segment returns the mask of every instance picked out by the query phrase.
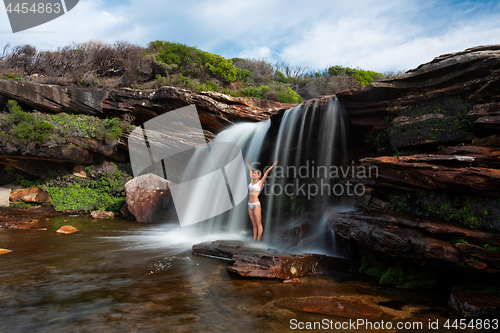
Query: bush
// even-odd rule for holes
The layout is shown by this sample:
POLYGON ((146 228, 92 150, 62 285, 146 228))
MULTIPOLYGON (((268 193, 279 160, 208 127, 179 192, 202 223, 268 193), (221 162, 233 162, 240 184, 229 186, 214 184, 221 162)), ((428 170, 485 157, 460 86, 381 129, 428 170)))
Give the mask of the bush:
POLYGON ((76 178, 71 175, 64 177, 60 177, 47 180, 42 187, 43 190, 47 191, 52 198, 51 203, 57 211, 73 210, 74 211, 87 211, 98 210, 119 211, 125 203, 125 195, 124 184, 133 177, 129 176, 130 169, 122 170, 125 166, 107 162, 99 166, 90 166, 85 168, 87 175, 91 179, 86 179, 76 178))
POLYGON ((46 135, 54 130, 55 126, 41 117, 43 116, 36 116, 32 113, 24 112, 15 100, 9 100, 8 103, 11 114, 0 116, 0 126, 7 128, 11 128, 8 131, 11 140, 25 142, 35 141, 41 143, 45 142, 46 135))
POLYGON ((383 74, 371 71, 350 68, 348 67, 343 67, 338 65, 336 66, 332 66, 327 69, 328 74, 332 76, 345 75, 351 76, 356 79, 361 86, 365 86, 370 84, 376 81, 384 80, 386 78, 383 74))

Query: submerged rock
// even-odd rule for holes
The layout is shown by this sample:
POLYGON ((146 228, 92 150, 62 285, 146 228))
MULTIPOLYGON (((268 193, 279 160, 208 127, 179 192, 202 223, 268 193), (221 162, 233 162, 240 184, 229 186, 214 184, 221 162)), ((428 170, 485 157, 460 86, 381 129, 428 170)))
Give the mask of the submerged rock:
POLYGON ((61 227, 55 232, 65 234, 70 234, 78 232, 79 230, 74 227, 69 225, 66 225, 61 227))
POLYGON ((289 298, 278 300, 275 305, 287 308, 296 311, 320 314, 346 318, 379 318, 383 313, 378 306, 365 303, 361 300, 350 297, 342 296, 334 297, 313 296, 309 297, 289 298))

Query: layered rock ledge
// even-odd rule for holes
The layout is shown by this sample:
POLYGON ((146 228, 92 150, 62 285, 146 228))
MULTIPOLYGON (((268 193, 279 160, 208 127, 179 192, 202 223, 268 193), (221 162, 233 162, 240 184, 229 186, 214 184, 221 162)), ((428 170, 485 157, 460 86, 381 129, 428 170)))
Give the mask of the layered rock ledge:
POLYGON ((325 274, 329 272, 346 270, 349 266, 348 260, 344 258, 313 254, 294 255, 290 254, 277 254, 275 250, 259 248, 244 243, 240 241, 219 241, 207 242, 193 245, 193 254, 211 257, 233 261, 233 265, 228 267, 228 271, 245 277, 276 278, 286 280, 304 276, 325 274))

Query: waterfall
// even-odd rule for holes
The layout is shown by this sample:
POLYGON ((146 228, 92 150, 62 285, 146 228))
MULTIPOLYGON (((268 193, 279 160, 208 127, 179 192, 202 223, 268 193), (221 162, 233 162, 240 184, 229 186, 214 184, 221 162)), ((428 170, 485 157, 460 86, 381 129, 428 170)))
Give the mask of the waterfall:
MULTIPOLYGON (((237 144, 241 149, 243 157, 248 156, 251 163, 258 163, 257 169, 264 171, 278 158, 279 163, 269 175, 260 197, 262 203, 263 241, 276 247, 284 248, 288 245, 282 236, 305 223, 303 218, 292 219, 306 210, 319 213, 310 220, 306 219, 312 227, 308 229, 307 235, 308 239, 300 239, 301 244, 319 242, 331 248, 335 248, 334 237, 321 215, 332 203, 332 196, 330 192, 321 194, 283 193, 284 188, 298 189, 306 184, 308 190, 313 184, 319 188, 332 185, 336 180, 330 177, 329 171, 331 166, 347 165, 348 159, 347 125, 346 116, 336 97, 330 97, 308 101, 284 112, 278 131, 270 133, 271 119, 256 123, 242 123, 234 125, 217 135, 213 142, 229 142, 237 144), (264 139, 271 140, 276 144, 270 147, 266 141, 267 150, 263 152, 264 139)), ((246 201, 236 206, 230 211, 197 224, 198 231, 204 234, 223 231, 233 235, 251 232, 246 201)), ((196 170, 202 158, 195 153, 187 165, 185 174, 189 175, 191 169, 196 170)), ((202 188, 195 190, 205 196, 210 196, 211 183, 201 184, 202 188)), ((189 203, 191 210, 200 210, 205 209, 197 199, 189 203)), ((210 197, 210 203, 216 205, 218 197, 210 197)), ((249 170, 245 170, 247 178, 249 170)), ((308 246, 301 246, 302 250, 308 246)))
MULTIPOLYGON (((212 142, 229 142, 237 144, 241 149, 243 156, 248 156, 251 161, 258 161, 261 152, 263 142, 271 123, 269 119, 258 123, 244 123, 236 124, 218 134, 212 142)), ((221 231, 223 229, 230 233, 242 232, 246 229, 245 225, 248 218, 247 205, 247 201, 244 201, 228 212, 215 217, 198 224, 199 231, 206 233, 212 233, 221 231)), ((184 176, 188 180, 192 171, 196 172, 203 156, 195 153, 187 165, 184 176)), ((208 183, 204 184, 200 184, 200 188, 195 191, 201 193, 206 196, 210 196, 210 190, 213 184, 208 183)), ((204 209, 204 207, 199 205, 199 201, 193 200, 189 209, 198 210, 204 209)), ((210 204, 217 205, 218 197, 210 197, 210 204)), ((246 171, 244 175, 249 175, 246 171)))
MULTIPOLYGON (((309 192, 304 196, 300 188, 308 190, 313 189, 319 190, 331 188, 335 180, 329 177, 330 167, 348 165, 347 123, 345 113, 336 97, 324 99, 308 101, 285 112, 280 125, 272 158, 268 163, 278 159, 279 170, 275 170, 275 176, 271 178, 265 192, 269 196, 265 205, 266 213, 263 217, 264 229, 264 241, 275 244, 277 235, 282 234, 284 230, 280 230, 283 214, 288 215, 299 213, 307 205, 310 209, 320 212, 326 209, 331 198, 331 191, 319 193, 309 192), (292 191, 285 191, 288 187, 292 191)), ((318 228, 327 228, 326 223, 317 223, 318 228)), ((321 232, 326 232, 326 230, 316 230, 312 233, 321 232)))

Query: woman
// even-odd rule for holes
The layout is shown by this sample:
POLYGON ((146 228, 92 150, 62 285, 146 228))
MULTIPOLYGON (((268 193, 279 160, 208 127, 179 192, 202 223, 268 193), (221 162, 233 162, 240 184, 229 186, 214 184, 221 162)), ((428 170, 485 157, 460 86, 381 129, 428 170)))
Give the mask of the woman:
POLYGON ((261 219, 261 209, 260 202, 258 198, 259 195, 262 190, 265 181, 269 173, 277 164, 278 160, 276 160, 272 166, 265 172, 263 177, 261 170, 252 170, 252 169, 249 163, 248 157, 246 157, 246 160, 249 170, 251 182, 249 185, 249 195, 248 210, 253 227, 253 241, 260 241, 263 230, 261 219))

